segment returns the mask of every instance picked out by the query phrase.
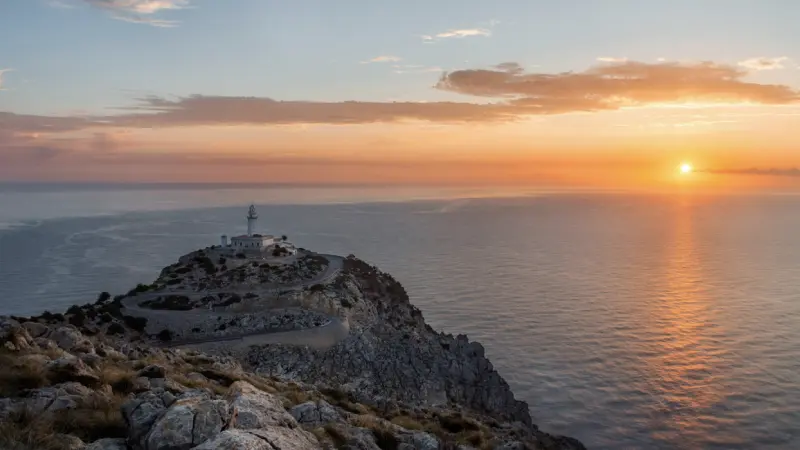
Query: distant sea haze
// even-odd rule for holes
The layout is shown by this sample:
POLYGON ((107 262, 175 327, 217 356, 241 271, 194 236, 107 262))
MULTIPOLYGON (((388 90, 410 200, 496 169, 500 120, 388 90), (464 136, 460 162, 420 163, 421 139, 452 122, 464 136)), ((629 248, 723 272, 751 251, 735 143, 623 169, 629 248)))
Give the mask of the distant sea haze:
POLYGON ((94 301, 100 290, 120 294, 140 282, 147 283, 183 253, 219 242, 219 235, 243 233, 248 203, 258 203, 261 232, 286 235, 299 246, 327 253, 354 254, 378 266, 400 280, 432 326, 450 333, 465 333, 484 344, 488 356, 519 397, 529 402, 534 421, 549 431, 574 436, 593 449, 781 449, 800 448, 800 239, 800 196, 718 196, 597 194, 526 192, 527 196, 484 198, 479 190, 382 189, 261 186, 217 188, 212 186, 66 189, 42 186, 33 189, 1 185, 0 200, 0 314, 27 315, 94 301))

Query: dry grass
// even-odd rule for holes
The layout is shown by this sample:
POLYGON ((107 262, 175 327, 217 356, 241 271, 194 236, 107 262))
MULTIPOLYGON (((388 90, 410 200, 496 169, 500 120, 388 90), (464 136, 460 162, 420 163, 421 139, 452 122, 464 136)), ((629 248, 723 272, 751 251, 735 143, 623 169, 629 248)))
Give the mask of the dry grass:
POLYGON ((17 356, 3 352, 0 355, 0 396, 5 397, 14 397, 22 395, 26 390, 40 388, 50 385, 50 380, 48 380, 46 369, 44 365, 32 360, 28 360, 20 361, 17 356))
POLYGON ((350 419, 350 423, 357 427, 369 429, 372 433, 378 447, 384 450, 396 450, 400 443, 396 437, 390 423, 373 415, 359 415, 350 419))
POLYGON ((134 381, 137 377, 137 372, 132 367, 122 364, 103 364, 98 371, 101 383, 110 385, 112 389, 115 393, 126 394, 134 392, 135 383, 134 381))
POLYGON ((402 416, 397 416, 391 419, 392 423, 406 429, 411 430, 424 430, 425 426, 417 420, 411 417, 400 415, 402 416))
POLYGON ((4 450, 61 450, 67 448, 68 440, 63 438, 63 435, 70 434, 88 442, 103 438, 126 437, 127 428, 120 410, 121 404, 128 398, 118 395, 108 397, 87 398, 74 409, 62 410, 55 414, 31 414, 27 411, 11 417, 0 424, 0 447, 4 450))

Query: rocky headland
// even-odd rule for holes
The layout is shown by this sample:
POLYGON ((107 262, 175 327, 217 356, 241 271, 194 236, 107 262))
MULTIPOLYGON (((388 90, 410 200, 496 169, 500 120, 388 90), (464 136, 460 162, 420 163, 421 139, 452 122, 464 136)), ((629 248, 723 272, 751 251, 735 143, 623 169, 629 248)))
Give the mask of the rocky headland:
POLYGON ((151 285, 140 285, 123 295, 101 294, 95 302, 69 308, 65 313, 45 313, 36 317, 0 317, 0 449, 18 450, 49 449, 119 450, 260 449, 584 449, 576 439, 548 434, 533 424, 526 403, 518 400, 484 354, 484 347, 462 335, 454 336, 433 331, 395 278, 352 256, 322 255, 300 249, 297 255, 223 257, 213 247, 185 255, 164 270, 151 285))

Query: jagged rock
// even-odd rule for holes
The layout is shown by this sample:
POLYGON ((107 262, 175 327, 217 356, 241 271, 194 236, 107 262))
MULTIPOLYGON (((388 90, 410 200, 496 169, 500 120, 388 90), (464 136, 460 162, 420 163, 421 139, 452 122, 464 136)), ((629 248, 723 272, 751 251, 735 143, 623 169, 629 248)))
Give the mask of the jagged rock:
POLYGON ((22 324, 22 325, 28 332, 32 338, 37 338, 43 336, 49 332, 49 327, 45 325, 38 322, 29 321, 22 324))
POLYGON ((317 426, 341 420, 340 414, 329 404, 322 399, 318 403, 311 401, 297 405, 290 410, 290 413, 300 424, 312 426, 317 426))
POLYGON ((526 450, 526 447, 524 443, 517 441, 513 441, 496 446, 493 450, 526 450))
POLYGON ((48 376, 51 380, 58 382, 63 382, 74 381, 87 386, 97 386, 100 380, 98 376, 78 358, 77 357, 62 357, 47 364, 48 376))
POLYGON ((173 380, 164 378, 149 378, 149 382, 152 388, 160 388, 175 394, 181 394, 187 391, 187 388, 181 385, 173 380))
POLYGON ((162 378, 162 379, 166 377, 166 369, 162 366, 153 364, 145 367, 138 372, 138 376, 142 377, 151 378, 162 378))
POLYGON ((292 428, 297 427, 297 422, 284 408, 281 400, 276 396, 257 389, 249 383, 242 381, 237 381, 230 386, 227 398, 236 413, 235 428, 244 429, 251 429, 262 428, 269 425, 285 426, 292 428))
POLYGON ((193 450, 315 450, 321 448, 313 435, 301 429, 292 429, 270 426, 261 429, 249 430, 232 429, 224 431, 193 450))
POLYGON ((135 392, 139 392, 144 391, 151 389, 150 379, 145 377, 140 377, 133 379, 133 386, 132 390, 135 392))
POLYGON ((67 326, 63 326, 54 330, 49 334, 48 338, 56 343, 58 347, 66 351, 69 351, 80 342, 86 340, 81 333, 75 328, 67 326))
POLYGON ((401 438, 403 442, 400 446, 407 446, 409 450, 439 450, 440 447, 438 439, 434 436, 425 432, 413 432, 401 438))
POLYGON ((127 444, 125 439, 117 439, 105 438, 91 443, 83 450, 127 450, 128 448, 127 444))
POLYGON ((94 353, 85 353, 80 355, 80 359, 88 366, 94 369, 99 369, 104 358, 94 353))
POLYGON ((166 399, 164 391, 152 390, 138 394, 132 399, 123 404, 121 410, 126 423, 128 427, 128 434, 130 442, 140 447, 143 447, 144 441, 153 424, 161 413, 165 411, 168 406, 174 402, 174 397, 166 399))
POLYGON ((176 401, 155 423, 149 432, 146 441, 146 450, 187 450, 204 442, 220 432, 230 419, 230 412, 227 402, 220 400, 208 400, 196 397, 176 401))
POLYGON ((59 442, 60 446, 59 447, 60 450, 86 450, 86 444, 79 438, 73 435, 67 434, 57 434, 54 438, 55 441, 59 442))
POLYGON ((353 450, 382 450, 376 443, 374 435, 371 430, 364 428, 352 428, 347 436, 346 448, 353 450))
POLYGON ((25 399, 27 409, 34 414, 40 414, 44 412, 57 412, 62 410, 75 408, 81 403, 97 395, 94 391, 76 382, 69 382, 58 385, 35 390, 25 399))

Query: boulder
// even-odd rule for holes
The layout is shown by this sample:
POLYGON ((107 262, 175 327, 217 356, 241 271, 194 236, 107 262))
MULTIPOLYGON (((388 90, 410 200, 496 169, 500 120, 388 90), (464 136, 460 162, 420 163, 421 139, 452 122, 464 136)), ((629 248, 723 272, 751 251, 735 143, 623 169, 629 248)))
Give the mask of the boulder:
POLYGON ((136 446, 143 447, 143 442, 155 421, 166 409, 168 405, 166 401, 172 402, 174 398, 165 398, 164 391, 152 390, 138 394, 132 399, 124 403, 121 408, 123 417, 128 427, 128 434, 130 442, 136 446))
POLYGON ((27 410, 34 414, 40 414, 46 412, 58 412, 64 410, 77 408, 81 403, 89 400, 100 394, 76 382, 70 382, 48 387, 32 391, 25 400, 27 410))
POLYGON ((80 342, 86 339, 76 328, 66 326, 62 326, 52 331, 48 337, 50 339, 55 342, 58 347, 66 351, 69 351, 80 342))
POLYGON ((99 377, 87 366, 79 358, 66 356, 47 363, 48 378, 55 382, 65 382, 74 381, 89 387, 98 386, 100 382, 99 377))
POLYGON ((286 450, 316 450, 321 448, 315 437, 304 430, 298 428, 292 429, 271 426, 267 426, 261 429, 249 430, 232 429, 224 431, 193 450, 273 450, 277 449, 286 450))
POLYGON ((314 426, 324 425, 324 424, 341 420, 340 414, 330 404, 323 400, 317 402, 310 401, 297 405, 290 410, 290 414, 301 424, 305 425, 314 426))
POLYGON ((105 438, 93 442, 87 446, 84 450, 127 450, 128 448, 127 444, 125 439, 119 439, 105 438))
POLYGON ((49 332, 49 328, 45 325, 38 322, 28 321, 30 322, 25 322, 21 325, 25 328, 32 338, 37 338, 42 336, 49 332))
POLYGON ((58 434, 54 436, 54 440, 60 444, 59 447, 60 450, 86 450, 86 445, 81 439, 76 436, 68 434, 58 434))
POLYGON ((155 423, 146 438, 146 450, 187 450, 204 442, 222 431, 222 428, 230 421, 230 411, 227 403, 222 400, 209 400, 195 397, 176 401, 155 423))
POLYGON ((152 364, 154 365, 149 365, 142 369, 138 372, 138 376, 142 377, 151 378, 166 378, 166 370, 163 366, 152 364))
POLYGON ((242 381, 237 381, 230 386, 227 398, 236 413, 235 428, 246 429, 262 428, 269 425, 284 426, 294 428, 298 426, 297 422, 284 408, 281 400, 276 396, 257 389, 249 383, 242 381))

